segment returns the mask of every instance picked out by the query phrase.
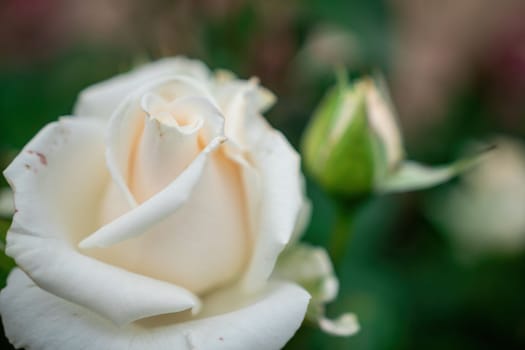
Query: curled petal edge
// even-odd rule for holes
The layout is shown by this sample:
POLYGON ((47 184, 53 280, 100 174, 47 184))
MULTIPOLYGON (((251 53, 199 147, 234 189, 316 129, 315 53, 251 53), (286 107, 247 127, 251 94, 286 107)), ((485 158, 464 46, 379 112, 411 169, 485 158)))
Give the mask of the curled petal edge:
POLYGON ((210 143, 196 158, 173 182, 160 192, 140 205, 101 228, 80 242, 79 247, 83 249, 98 247, 106 247, 140 235, 146 232, 151 227, 175 212, 178 208, 182 206, 189 197, 192 190, 198 182, 210 153, 216 149, 220 144, 226 141, 226 137, 220 136, 213 139, 210 143))

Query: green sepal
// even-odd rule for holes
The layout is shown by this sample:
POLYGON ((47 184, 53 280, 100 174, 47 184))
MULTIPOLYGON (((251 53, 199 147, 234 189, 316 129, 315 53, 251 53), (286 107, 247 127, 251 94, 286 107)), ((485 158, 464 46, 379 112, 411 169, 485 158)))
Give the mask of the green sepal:
POLYGON ((488 151, 487 151, 468 157, 460 159, 448 165, 440 166, 429 166, 411 161, 404 161, 397 170, 378 184, 376 191, 380 193, 390 193, 403 192, 424 189, 438 185, 447 181, 478 164, 487 153, 488 151))

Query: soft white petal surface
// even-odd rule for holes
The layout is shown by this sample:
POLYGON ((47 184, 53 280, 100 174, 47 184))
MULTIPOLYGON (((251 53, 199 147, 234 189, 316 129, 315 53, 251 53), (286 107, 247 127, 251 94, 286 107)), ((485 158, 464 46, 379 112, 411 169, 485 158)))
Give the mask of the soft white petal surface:
POLYGON ((85 256, 73 250, 71 246, 59 241, 49 238, 32 236, 16 227, 10 230, 7 240, 8 247, 7 251, 9 255, 14 257, 18 265, 23 268, 40 287, 55 295, 93 310, 119 325, 126 324, 135 320, 150 316, 187 310, 193 308, 193 312, 198 312, 200 307, 200 301, 194 294, 176 285, 132 273, 85 256))
POLYGON ((41 287, 56 295, 95 310, 118 323, 126 323, 138 318, 196 307, 199 301, 193 294, 177 286, 128 272, 82 255, 75 249, 78 241, 96 229, 101 195, 110 179, 104 163, 103 123, 95 119, 74 118, 64 118, 59 122, 51 124, 42 130, 22 151, 4 173, 15 191, 15 201, 17 212, 14 217, 13 225, 8 234, 6 252, 15 259, 18 265, 41 287), (154 291, 157 298, 150 298, 154 291))
POLYGON ((303 203, 299 212, 297 218, 292 236, 288 244, 290 246, 296 244, 300 239, 305 232, 310 222, 312 210, 312 202, 307 198, 306 193, 306 185, 304 177, 302 175, 300 176, 301 182, 301 188, 303 199, 303 203))
POLYGON ((37 134, 24 148, 6 170, 4 174, 15 194, 14 200, 17 211, 14 222, 39 236, 47 236, 68 241, 74 240, 96 228, 96 214, 85 210, 95 209, 108 177, 104 162, 103 123, 97 120, 82 118, 63 118, 59 121, 48 125, 37 134))
MULTIPOLYGON (((212 102, 205 97, 185 96, 169 102, 162 96, 149 93, 141 97, 141 106, 147 114, 141 134, 136 136, 133 142, 114 143, 115 148, 110 145, 109 164, 117 164, 113 173, 115 182, 139 204, 131 210, 115 210, 115 207, 123 207, 118 192, 110 188, 105 199, 102 215, 104 226, 82 242, 82 248, 99 247, 110 247, 85 251, 91 256, 131 271, 182 286, 196 293, 203 293, 231 282, 241 274, 251 253, 252 231, 248 225, 248 200, 243 187, 239 185, 240 169, 235 162, 224 157, 222 149, 207 157, 224 139, 222 135, 224 119, 212 102), (134 152, 126 144, 133 144, 134 152), (131 174, 126 174, 126 170, 132 168, 131 174), (190 122, 185 127, 181 121, 190 122)), ((122 137, 131 139, 129 131, 130 114, 117 112, 111 121, 112 127, 110 141, 122 137)), ((157 92, 163 95, 167 91, 162 87, 157 92)))
MULTIPOLYGON (((134 159, 131 161, 132 173, 128 182, 131 192, 140 204, 162 190, 177 178, 198 156, 201 151, 201 145, 199 145, 199 131, 200 127, 193 131, 189 132, 183 132, 174 127, 166 125, 154 118, 146 117, 144 128, 134 155, 134 159)), ((107 221, 115 217, 109 217, 107 221)))
MULTIPOLYGON (((171 193, 170 187, 180 183, 182 174, 168 187, 155 195, 134 210, 110 221, 104 230, 110 230, 109 234, 130 238, 105 248, 87 249, 86 254, 131 271, 180 285, 196 293, 205 293, 214 288, 220 287, 231 282, 245 270, 251 252, 252 240, 245 194, 241 185, 241 174, 238 165, 224 156, 223 145, 208 157, 201 174, 187 179, 191 181, 198 180, 187 199, 182 198, 182 205, 175 211, 172 205, 184 193, 171 193), (143 222, 149 222, 152 226, 144 227, 143 222), (134 238, 130 237, 136 233, 140 234, 134 238), (150 206, 151 201, 159 202, 150 206), (154 216, 158 221, 149 219, 154 216), (137 227, 143 228, 137 231, 137 227)), ((197 159, 187 170, 191 170, 200 163, 197 159)))
POLYGON ((215 72, 215 76, 213 82, 215 86, 216 95, 220 104, 223 103, 228 103, 227 99, 230 93, 246 84, 255 85, 257 89, 257 96, 255 105, 257 112, 264 113, 274 105, 277 99, 275 95, 269 90, 264 87, 260 86, 258 78, 254 77, 248 80, 239 79, 230 71, 220 69, 215 72))
MULTIPOLYGON (((305 291, 296 285, 285 283, 274 283, 250 300, 237 300, 238 306, 223 314, 201 319, 179 323, 161 322, 134 323, 124 327, 118 327, 89 311, 47 293, 36 286, 32 282, 22 271, 16 269, 10 275, 7 288, 0 293, 0 308, 6 334, 15 347, 30 350, 70 350, 74 349, 95 350, 105 349, 120 350, 142 350, 146 349, 165 350, 189 350, 193 349, 206 350, 280 350, 298 328, 303 319, 309 297, 305 291)), ((219 298, 206 303, 211 309, 215 307, 214 303, 222 303, 224 298, 219 298)))
POLYGON ((278 256, 292 237, 297 218, 303 205, 303 196, 301 186, 301 178, 299 156, 292 147, 279 132, 269 129, 252 149, 252 161, 260 174, 260 186, 261 186, 258 221, 255 235, 254 252, 244 280, 244 286, 248 289, 257 289, 263 285, 272 272, 278 256))
MULTIPOLYGON (((211 138, 223 133, 224 120, 216 108, 213 98, 207 89, 199 82, 186 76, 164 76, 149 82, 129 93, 115 110, 109 122, 106 136, 107 142, 106 160, 108 168, 116 185, 131 208, 135 207, 139 203, 129 187, 130 178, 134 169, 132 164, 139 146, 146 119, 146 113, 152 113, 151 117, 159 116, 155 113, 158 108, 153 100, 167 103, 173 100, 171 108, 173 112, 184 114, 196 114, 207 122, 205 128, 205 141, 210 142, 211 138)), ((176 116, 173 116, 173 124, 180 132, 182 128, 177 125, 176 116)), ((164 119, 172 119, 171 115, 164 119)), ((168 126, 165 121, 161 124, 168 126)))
POLYGON ((191 77, 199 80, 206 81, 209 79, 209 71, 202 62, 181 57, 168 58, 154 62, 103 82, 93 85, 82 91, 74 108, 74 114, 81 116, 93 116, 103 118, 109 118, 117 107, 129 93, 145 84, 167 75, 179 75, 191 77))
POLYGON ((104 226, 91 235, 80 242, 80 248, 101 247, 108 246, 144 233, 152 226, 159 223, 173 213, 183 204, 188 200, 194 187, 200 179, 209 154, 219 146, 225 139, 219 136, 210 143, 174 181, 159 193, 137 207, 104 226))
POLYGON ((215 137, 223 135, 224 125, 224 118, 210 101, 201 97, 187 97, 168 102, 153 94, 147 94, 142 99, 143 110, 148 113, 142 132, 139 138, 129 167, 132 173, 128 181, 130 190, 139 203, 145 201, 170 184, 198 155, 215 137))
POLYGON ((264 109, 268 108, 273 102, 274 98, 269 97, 271 93, 260 87, 256 79, 252 79, 248 81, 235 79, 230 79, 216 85, 213 91, 219 107, 226 118, 225 132, 227 137, 233 141, 242 148, 246 149, 259 139, 268 126, 264 119, 260 114, 264 109))
POLYGON ((248 225, 248 191, 238 184, 240 175, 243 182, 246 177, 237 168, 240 163, 223 157, 221 151, 207 162, 206 154, 218 145, 223 136, 224 118, 212 99, 201 86, 188 78, 167 76, 157 80, 133 92, 117 110, 110 121, 107 160, 114 182, 131 204, 132 210, 116 210, 123 202, 116 190, 110 188, 106 195, 102 222, 108 224, 82 242, 82 247, 112 247, 85 252, 91 256, 134 272, 177 284, 197 293, 203 293, 231 282, 244 270, 251 252, 252 230, 248 225), (194 160, 190 159, 210 142, 208 150, 194 160))

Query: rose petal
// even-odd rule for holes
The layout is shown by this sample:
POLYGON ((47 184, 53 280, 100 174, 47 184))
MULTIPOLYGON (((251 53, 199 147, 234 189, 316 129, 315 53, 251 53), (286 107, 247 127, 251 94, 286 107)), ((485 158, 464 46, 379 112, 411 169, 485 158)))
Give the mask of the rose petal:
POLYGON ((274 99, 270 103, 268 100, 271 93, 258 85, 257 79, 253 78, 248 81, 235 79, 219 82, 216 86, 214 92, 217 102, 226 119, 225 133, 228 138, 244 149, 248 148, 261 137, 261 132, 263 132, 269 127, 260 113, 271 106, 274 99))
POLYGON ((136 207, 138 203, 128 186, 130 163, 137 145, 144 123, 145 115, 137 106, 133 106, 133 109, 126 104, 122 104, 117 110, 115 115, 110 120, 108 125, 106 137, 107 141, 106 158, 107 167, 112 177, 114 183, 127 203, 129 209, 136 207))
POLYGON ((394 169, 404 157, 404 151, 401 134, 395 114, 395 109, 389 95, 384 79, 377 77, 374 82, 376 84, 366 90, 367 94, 366 97, 367 101, 369 121, 383 143, 389 170, 394 169))
MULTIPOLYGON (((148 94, 142 100, 142 107, 150 114, 131 163, 135 169, 127 187, 139 202, 146 201, 130 211, 116 212, 112 210, 104 221, 109 223, 83 242, 81 248, 108 247, 112 249, 93 249, 85 253, 131 271, 174 283, 197 293, 205 293, 214 288, 227 284, 240 275, 246 265, 251 249, 251 231, 245 223, 247 201, 242 198, 245 192, 237 180, 237 167, 219 155, 213 156, 210 162, 199 161, 191 162, 194 155, 208 138, 223 132, 223 116, 205 97, 182 97, 168 104, 156 95, 148 94), (205 121, 198 133, 191 135, 174 127, 158 122, 155 117, 162 112, 173 113, 174 118, 188 115, 205 121), (185 172, 179 175, 188 163, 193 164, 185 172), (208 259, 200 258, 205 251, 208 259), (160 241, 164 244, 154 243, 160 241)), ((108 198, 106 207, 112 209, 115 195, 108 198)))
POLYGON ((109 122, 108 131, 106 136, 107 142, 106 161, 113 180, 124 197, 128 201, 130 209, 136 207, 138 203, 135 197, 129 189, 130 165, 137 149, 141 133, 144 127, 145 111, 141 108, 148 107, 148 97, 155 93, 166 100, 177 98, 178 108, 189 109, 186 97, 195 96, 200 102, 196 103, 194 108, 207 109, 203 116, 208 117, 210 124, 209 129, 208 140, 215 136, 214 132, 222 134, 223 119, 217 111, 213 99, 208 91, 199 82, 185 76, 164 76, 156 80, 150 81, 128 95, 115 111, 109 122))
POLYGON ((326 333, 338 336, 350 336, 359 332, 360 328, 359 322, 354 314, 346 313, 341 315, 335 319, 321 318, 319 321, 319 327, 326 333))
POLYGON ((198 183, 207 160, 209 154, 225 141, 224 137, 218 135, 173 182, 159 193, 140 205, 101 228, 80 242, 79 246, 82 248, 103 247, 109 246, 144 233, 152 226, 163 220, 173 213, 188 199, 194 186, 198 183))
POLYGON ((202 138, 209 142, 213 137, 224 133, 224 118, 220 110, 216 107, 215 102, 207 96, 188 96, 178 97, 172 101, 168 101, 160 96, 150 93, 142 97, 141 104, 142 108, 151 118, 159 120, 167 129, 171 127, 184 134, 191 134, 202 128, 201 133, 202 138), (161 118, 156 116, 161 113, 161 118), (167 113, 170 118, 166 118, 167 113), (182 125, 183 121, 187 125, 182 125))
POLYGON ((64 118, 59 122, 51 124, 34 137, 4 173, 14 190, 17 212, 14 217, 13 225, 8 234, 6 252, 15 259, 18 265, 42 288, 58 296, 93 309, 118 323, 124 323, 150 315, 178 311, 198 306, 199 300, 192 294, 180 287, 141 276, 110 266, 79 254, 75 248, 79 240, 95 230, 100 196, 110 178, 104 166, 102 123, 95 119, 77 118, 64 118))
POLYGON ((94 116, 108 119, 117 107, 129 93, 138 88, 142 85, 167 75, 179 75, 192 77, 198 80, 205 81, 209 80, 209 70, 202 62, 181 57, 163 59, 135 69, 129 72, 89 87, 81 92, 74 108, 74 114, 82 116, 94 116))
MULTIPOLYGON (((8 280, 8 286, 0 293, 0 309, 6 334, 15 347, 20 348, 47 350, 69 350, 73 349, 96 350, 100 349, 131 350, 153 349, 160 350, 184 349, 215 350, 280 350, 301 324, 304 316, 309 297, 305 291, 296 285, 285 283, 276 283, 250 300, 237 301, 241 307, 216 316, 175 324, 167 323, 154 326, 139 322, 123 327, 117 327, 95 314, 79 306, 67 302, 41 290, 21 271, 17 269, 12 272, 8 280)), ((223 303, 223 298, 208 301, 211 310, 216 302, 223 303)))
POLYGON ((312 302, 324 303, 329 302, 334 300, 338 293, 339 287, 339 283, 334 273, 331 261, 325 249, 321 247, 315 247, 303 243, 299 243, 289 248, 280 256, 275 270, 272 276, 277 278, 296 282, 306 288, 312 296, 312 302))
POLYGON ((103 123, 97 120, 82 118, 63 118, 59 121, 48 125, 43 129, 29 142, 5 171, 4 175, 14 191, 14 200, 17 211, 14 222, 38 236, 48 236, 73 242, 97 228, 97 214, 95 209, 98 204, 100 194, 108 181, 108 175, 104 162, 103 123))
POLYGON ((239 167, 245 206, 247 223, 249 227, 249 237, 252 244, 255 239, 255 235, 258 229, 258 219, 260 207, 261 189, 261 181, 259 171, 246 158, 241 149, 238 148, 236 144, 232 142, 225 143, 225 154, 231 161, 236 163, 239 167))
MULTIPOLYGON (((200 152, 199 137, 198 132, 199 126, 191 132, 182 131, 175 127, 168 126, 156 119, 147 117, 140 140, 131 163, 132 169, 132 175, 129 180, 129 186, 130 190, 139 203, 148 199, 167 186, 190 165, 200 152)), ((116 217, 109 217, 106 223, 112 220, 116 217)))
MULTIPOLYGON (((157 222, 144 233, 136 237, 105 248, 97 248, 86 251, 89 255, 125 269, 161 280, 168 281, 184 287, 196 293, 205 293, 234 281, 244 270, 251 254, 252 231, 248 224, 248 209, 241 182, 241 168, 224 155, 225 144, 210 156, 201 174, 197 174, 193 179, 197 181, 188 198, 182 205, 164 220, 157 222)), ((151 209, 161 211, 165 209, 164 204, 151 209)))
POLYGON ((97 312, 120 326, 141 318, 191 309, 195 314, 200 308, 200 301, 195 295, 185 289, 172 284, 129 272, 82 255, 63 242, 45 237, 34 237, 14 226, 10 231, 7 240, 8 247, 7 251, 9 255, 14 257, 18 265, 28 273, 38 286, 60 297, 86 307, 97 312))
POLYGON ((254 102, 257 84, 239 80, 230 77, 219 83, 215 92, 219 105, 225 116, 225 133, 229 140, 225 145, 225 152, 228 157, 239 165, 241 170, 242 182, 245 193, 250 227, 252 235, 258 232, 261 196, 261 175, 251 158, 252 149, 257 150, 258 143, 272 128, 253 106, 249 101, 254 102))
POLYGON ((280 133, 274 130, 268 130, 260 141, 253 149, 252 160, 255 167, 260 172, 261 192, 258 222, 257 229, 255 233, 255 240, 253 256, 244 279, 244 286, 249 290, 255 290, 263 285, 270 275, 272 271, 278 256, 292 236, 298 215, 303 204, 303 196, 301 188, 300 161, 297 153, 280 133))
POLYGON ((215 72, 215 77, 214 82, 216 86, 216 96, 221 107, 225 107, 228 103, 231 97, 239 88, 243 91, 245 85, 248 84, 256 87, 256 96, 255 105, 257 112, 264 113, 274 105, 276 101, 276 96, 269 90, 259 85, 258 78, 254 77, 247 81, 248 80, 237 79, 234 73, 226 70, 220 70, 220 69, 215 72))
POLYGON ((345 313, 333 320, 326 317, 326 310, 325 304, 334 300, 338 294, 339 286, 339 282, 333 271, 333 267, 327 252, 324 248, 311 246, 307 244, 299 243, 291 247, 287 248, 279 258, 276 268, 271 278, 282 279, 295 282, 304 287, 310 294, 312 298, 308 307, 306 318, 315 323, 324 331, 331 334, 339 336, 349 336, 356 333, 359 329, 359 324, 355 315, 350 313, 345 313))
POLYGON ((303 198, 302 205, 297 218, 292 236, 288 244, 290 246, 296 244, 300 239, 306 230, 310 222, 312 210, 313 210, 311 201, 307 198, 306 193, 306 185, 304 177, 300 174, 301 184, 301 190, 303 198))

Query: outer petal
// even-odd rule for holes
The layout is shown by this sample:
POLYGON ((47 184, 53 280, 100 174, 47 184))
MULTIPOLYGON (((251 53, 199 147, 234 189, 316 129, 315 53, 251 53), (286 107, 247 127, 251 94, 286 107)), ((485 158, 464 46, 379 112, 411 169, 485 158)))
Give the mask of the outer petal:
POLYGON ((287 249, 280 257, 275 271, 273 277, 288 280, 292 280, 304 286, 309 290, 314 302, 324 303, 333 301, 337 296, 339 287, 339 283, 334 273, 330 259, 326 251, 320 247, 314 247, 307 244, 299 243, 287 249))
POLYGON ((259 214, 254 238, 255 242, 253 256, 244 279, 244 286, 249 290, 254 290, 261 287, 270 275, 273 269, 278 256, 291 238, 300 211, 303 204, 303 196, 301 188, 301 177, 299 156, 282 135, 274 130, 267 130, 261 140, 253 147, 252 160, 255 167, 260 173, 260 189, 261 193, 259 205, 259 214))
POLYGON ((192 77, 199 80, 206 81, 209 79, 209 72, 205 65, 199 61, 189 59, 182 57, 171 58, 163 59, 136 69, 98 84, 92 86, 82 91, 74 108, 74 114, 82 116, 94 116, 104 118, 109 118, 117 107, 129 93, 152 80, 168 75, 180 75, 192 77))
POLYGON ((304 177, 300 175, 301 181, 301 186, 302 190, 303 202, 300 210, 299 211, 295 225, 292 236, 288 244, 290 246, 296 244, 300 239, 306 230, 310 222, 312 210, 312 205, 311 201, 307 198, 306 193, 306 185, 304 177))
MULTIPOLYGON (((285 283, 275 283, 251 300, 244 300, 235 308, 226 313, 197 320, 179 323, 161 322, 140 322, 124 327, 118 327, 83 308, 65 301, 41 290, 20 270, 14 270, 9 278, 7 287, 0 295, 0 308, 7 337, 18 348, 45 350, 69 350, 73 349, 96 350, 102 349, 123 350, 142 350, 146 349, 165 350, 188 350, 192 349, 207 350, 276 350, 282 348, 300 325, 304 316, 309 297, 305 291, 296 285, 285 283)), ((216 303, 222 303, 223 297, 208 301, 209 309, 214 309, 216 303)))
POLYGON ((15 215, 13 225, 8 234, 6 252, 15 259, 18 265, 42 288, 56 295, 95 310, 118 323, 126 323, 142 317, 178 311, 198 306, 199 301, 194 295, 179 287, 128 272, 81 255, 75 248, 79 240, 96 229, 100 194, 104 189, 109 177, 104 165, 102 125, 97 119, 65 118, 44 128, 24 149, 4 173, 15 191, 15 201, 18 211, 15 215), (150 298, 154 291, 157 298, 150 298))
POLYGON ((258 168, 259 164, 252 163, 251 153, 258 153, 259 141, 271 133, 271 127, 260 113, 271 106, 275 99, 271 93, 258 85, 257 79, 253 78, 248 81, 236 79, 232 73, 225 71, 221 71, 216 74, 217 80, 213 91, 220 109, 225 117, 225 134, 230 142, 225 145, 227 155, 240 166, 242 174, 242 181, 247 203, 248 216, 252 233, 257 233, 260 228, 260 215, 263 187, 263 178, 266 172, 260 172, 258 168))
POLYGON ((278 278, 293 281, 299 284, 309 291, 312 297, 307 313, 307 319, 318 324, 319 327, 324 331, 331 334, 341 336, 349 336, 355 334, 359 329, 359 324, 354 314, 349 313, 345 313, 333 320, 326 317, 325 312, 325 304, 332 301, 336 298, 339 287, 339 283, 334 273, 330 259, 326 251, 322 248, 299 243, 288 248, 279 258, 273 278, 278 278))
MULTIPOLYGON (((258 85, 258 81, 255 77, 247 81, 230 78, 231 79, 219 79, 219 81, 215 86, 213 92, 219 106, 226 118, 225 132, 227 137, 233 141, 242 148, 246 148, 256 140, 260 139, 260 132, 265 130, 267 126, 264 119, 260 114, 272 105, 275 98, 272 93, 258 85)), ((223 75, 219 73, 219 78, 223 75)))
POLYGON ((59 121, 48 125, 35 136, 24 148, 5 171, 4 175, 14 191, 14 200, 17 212, 14 218, 14 223, 39 236, 47 236, 64 240, 74 241, 96 228, 96 213, 84 210, 96 208, 100 194, 109 178, 104 163, 103 125, 100 121, 83 118, 63 118, 59 121))
POLYGON ((65 299, 84 306, 104 316, 117 324, 122 325, 145 317, 181 311, 193 308, 194 313, 200 309, 200 300, 190 292, 178 286, 129 272, 82 255, 63 242, 48 238, 31 236, 15 227, 10 230, 7 242, 7 251, 41 288, 65 299))
POLYGON ((384 149, 389 170, 394 169, 404 157, 404 151, 401 134, 395 114, 395 110, 391 101, 385 81, 382 77, 375 77, 374 84, 368 87, 366 97, 367 101, 369 121, 383 143, 384 149))

